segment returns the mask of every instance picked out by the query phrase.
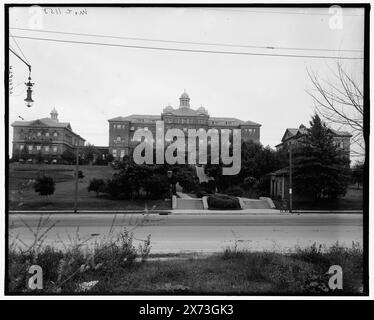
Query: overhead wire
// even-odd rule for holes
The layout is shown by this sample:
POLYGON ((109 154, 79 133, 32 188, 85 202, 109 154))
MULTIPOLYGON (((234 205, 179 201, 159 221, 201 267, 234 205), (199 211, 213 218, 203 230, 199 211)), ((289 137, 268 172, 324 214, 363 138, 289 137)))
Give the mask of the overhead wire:
POLYGON ((118 36, 85 33, 73 32, 58 31, 52 30, 41 30, 22 28, 9 28, 11 29, 25 31, 44 33, 60 34, 65 35, 85 36, 90 37, 108 38, 117 39, 129 40, 142 41, 155 42, 170 43, 187 44, 198 45, 213 46, 232 47, 253 48, 257 49, 278 50, 285 50, 308 51, 322 51, 337 52, 335 51, 344 52, 363 52, 359 49, 340 49, 318 48, 287 47, 270 45, 266 46, 260 46, 244 44, 235 44, 221 43, 203 42, 183 41, 175 40, 155 39, 138 37, 118 36))
POLYGON ((183 52, 206 53, 216 54, 237 55, 265 56, 281 57, 296 58, 307 58, 328 59, 351 60, 359 60, 364 58, 362 57, 333 56, 317 55, 306 55, 286 54, 264 53, 249 52, 231 51, 223 51, 209 50, 195 49, 173 48, 161 47, 147 46, 133 45, 119 44, 99 42, 79 41, 75 40, 68 40, 49 38, 32 37, 24 36, 14 36, 15 38, 24 39, 43 41, 63 43, 68 43, 89 45, 93 45, 113 47, 118 47, 131 48, 153 50, 168 51, 183 52))

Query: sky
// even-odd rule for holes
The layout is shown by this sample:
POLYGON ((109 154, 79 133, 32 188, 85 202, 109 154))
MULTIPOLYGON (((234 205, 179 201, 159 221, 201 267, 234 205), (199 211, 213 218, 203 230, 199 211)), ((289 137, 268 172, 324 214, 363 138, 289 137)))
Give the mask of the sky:
MULTIPOLYGON (((14 91, 9 100, 9 122, 20 120, 19 116, 28 121, 48 116, 53 107, 57 109, 60 122, 70 122, 73 129, 90 143, 99 146, 108 146, 109 134, 108 118, 133 114, 149 114, 160 115, 166 105, 179 106, 179 97, 184 90, 190 95, 192 108, 205 107, 212 117, 234 117, 262 124, 260 140, 262 144, 273 147, 279 143, 286 128, 295 128, 302 124, 308 125, 314 111, 313 100, 306 91, 312 88, 307 72, 308 68, 318 73, 322 78, 331 79, 337 60, 329 58, 288 57, 169 51, 45 41, 10 37, 10 46, 20 54, 20 49, 32 66, 32 80, 35 84, 33 94, 34 104, 32 108, 27 108, 23 100, 26 94, 24 83, 28 75, 27 67, 11 53, 8 60, 12 67, 14 91)), ((340 50, 363 50, 364 22, 362 9, 343 9, 341 18, 338 22, 328 8, 222 8, 93 8, 63 7, 58 15, 48 9, 17 7, 10 10, 10 27, 30 30, 9 29, 12 36, 33 37, 139 46, 201 50, 278 54, 361 57, 362 52, 344 52, 340 50), (327 49, 336 51, 293 50, 187 44, 153 41, 108 38, 47 33, 39 31, 51 31, 190 42, 232 44, 246 46, 327 49)), ((363 60, 341 60, 344 67, 362 84, 363 60)), ((11 150, 12 131, 10 127, 10 138, 9 145, 11 150)))

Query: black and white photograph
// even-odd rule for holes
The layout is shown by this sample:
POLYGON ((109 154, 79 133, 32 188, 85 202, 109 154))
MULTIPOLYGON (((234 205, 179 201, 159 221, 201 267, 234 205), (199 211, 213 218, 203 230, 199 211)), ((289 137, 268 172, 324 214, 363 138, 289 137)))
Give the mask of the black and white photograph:
MULTIPOLYGON (((5 98, 4 174, 5 180, 5 294, 12 296, 239 296, 309 296, 368 296, 369 145, 369 4, 155 4, 8 4, 4 6, 5 98)), ((232 306, 223 303, 217 306, 188 304, 183 308, 143 306, 136 310, 139 316, 161 315, 167 318, 184 314, 236 315, 232 306)))

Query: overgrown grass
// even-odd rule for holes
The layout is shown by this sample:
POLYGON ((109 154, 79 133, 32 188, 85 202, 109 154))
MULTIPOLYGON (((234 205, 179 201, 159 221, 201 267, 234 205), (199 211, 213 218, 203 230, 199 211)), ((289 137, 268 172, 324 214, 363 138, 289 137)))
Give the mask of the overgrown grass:
POLYGON ((69 236, 69 243, 62 242, 64 249, 59 249, 49 245, 44 245, 47 234, 58 222, 51 223, 50 215, 46 216, 41 215, 37 225, 34 229, 22 220, 25 225, 33 235, 33 242, 28 246, 19 235, 11 235, 10 247, 8 254, 8 281, 9 293, 72 293, 88 291, 92 283, 96 285, 96 281, 84 281, 92 277, 103 277, 107 279, 131 267, 136 260, 144 263, 150 252, 150 235, 139 243, 137 247, 133 244, 133 235, 132 231, 147 220, 147 216, 143 216, 138 219, 130 226, 124 227, 120 234, 114 235, 115 216, 106 237, 99 242, 95 242, 93 246, 89 247, 88 242, 93 239, 93 235, 80 239, 78 227, 74 238, 69 236), (29 270, 32 265, 39 265, 43 271, 43 289, 35 292, 28 287, 29 270))
POLYGON ((363 266, 362 249, 355 243, 350 249, 337 245, 328 248, 313 246, 305 249, 297 248, 291 253, 259 252, 239 251, 227 248, 224 252, 204 257, 171 255, 165 255, 166 260, 157 260, 163 256, 157 255, 148 261, 150 249, 150 238, 146 239, 143 245, 137 248, 133 244, 131 234, 125 229, 119 238, 102 242, 87 252, 81 244, 62 250, 47 246, 35 252, 14 250, 9 250, 9 293, 35 294, 42 293, 55 293, 128 294, 273 294, 327 295, 346 294, 361 294, 363 289, 363 266), (32 291, 27 288, 28 268, 33 264, 40 265, 43 269, 44 286, 43 290, 32 291), (343 271, 343 289, 334 291, 328 287, 329 276, 327 272, 332 265, 340 265, 343 271), (90 284, 95 284, 93 287, 83 289, 90 284))

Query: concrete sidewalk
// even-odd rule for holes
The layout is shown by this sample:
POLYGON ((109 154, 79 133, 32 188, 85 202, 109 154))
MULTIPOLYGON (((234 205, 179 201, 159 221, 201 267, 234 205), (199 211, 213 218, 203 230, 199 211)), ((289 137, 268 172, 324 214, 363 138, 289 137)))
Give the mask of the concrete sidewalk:
POLYGON ((300 211, 302 210, 293 211, 292 213, 281 211, 277 209, 254 209, 232 210, 215 210, 193 209, 172 209, 168 210, 150 210, 146 211, 142 210, 79 210, 75 214, 73 210, 10 210, 9 214, 71 214, 75 215, 84 214, 141 214, 146 215, 146 214, 169 215, 284 215, 317 214, 362 214, 363 212, 359 210, 339 210, 335 211, 311 210, 300 211))
POLYGON ((285 215, 290 213, 287 212, 282 212, 281 214, 280 210, 272 209, 253 209, 231 210, 218 210, 190 209, 175 209, 171 210, 171 215, 229 215, 275 215, 280 214, 285 215))

